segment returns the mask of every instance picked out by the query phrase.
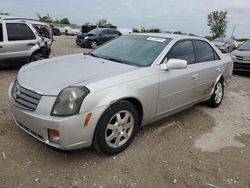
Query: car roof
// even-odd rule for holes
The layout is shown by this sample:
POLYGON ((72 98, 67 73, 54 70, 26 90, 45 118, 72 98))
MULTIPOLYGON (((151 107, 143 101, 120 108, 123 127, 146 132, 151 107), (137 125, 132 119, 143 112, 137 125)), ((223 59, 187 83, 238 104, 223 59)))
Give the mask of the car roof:
POLYGON ((2 20, 9 21, 13 21, 26 22, 30 23, 43 25, 47 25, 47 23, 41 22, 37 20, 23 17, 9 16, 5 15, 1 15, 0 17, 0 21, 2 20))
POLYGON ((192 36, 186 35, 173 34, 161 33, 132 33, 132 35, 139 35, 143 36, 156 37, 167 38, 179 40, 186 39, 191 39, 206 40, 206 39, 199 37, 192 36))

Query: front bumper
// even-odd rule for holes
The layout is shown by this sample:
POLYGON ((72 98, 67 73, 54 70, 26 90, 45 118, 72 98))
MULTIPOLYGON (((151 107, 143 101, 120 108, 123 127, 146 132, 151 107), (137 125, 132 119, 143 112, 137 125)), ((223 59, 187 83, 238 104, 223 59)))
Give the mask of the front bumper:
POLYGON ((55 117, 48 115, 51 113, 45 111, 44 108, 45 105, 50 106, 54 103, 56 97, 49 97, 43 96, 35 112, 27 111, 19 108, 14 105, 12 96, 11 91, 13 84, 11 84, 9 88, 9 95, 10 105, 13 113, 14 119, 18 127, 19 127, 27 133, 42 142, 53 147, 64 150, 71 150, 83 148, 91 146, 96 125, 101 115, 106 107, 97 108, 91 111, 92 115, 88 126, 84 128, 85 119, 89 112, 83 113, 78 115, 67 117, 55 117), (48 129, 59 130, 60 136, 59 144, 55 144, 49 140, 48 129))
POLYGON ((235 71, 242 72, 250 72, 250 63, 248 60, 247 62, 235 59, 234 60, 234 66, 233 70, 235 71))
POLYGON ((90 47, 91 41, 92 40, 86 39, 78 39, 77 41, 76 39, 76 44, 82 47, 90 47))

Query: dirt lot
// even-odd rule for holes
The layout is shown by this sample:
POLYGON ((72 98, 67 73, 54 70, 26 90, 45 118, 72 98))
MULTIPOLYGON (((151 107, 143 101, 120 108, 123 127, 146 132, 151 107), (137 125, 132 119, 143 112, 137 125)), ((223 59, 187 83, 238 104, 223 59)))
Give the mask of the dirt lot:
MULTIPOLYGON (((213 109, 200 105, 161 121, 150 125, 142 129, 130 147, 124 152, 116 156, 106 156, 97 152, 90 148, 69 153, 59 152, 45 146, 28 135, 15 126, 8 104, 7 91, 8 86, 15 78, 17 70, 0 71, 0 184, 0 188, 11 187, 101 187, 201 187, 233 187, 246 188, 250 186, 250 77, 234 76, 230 85, 226 90, 224 101, 218 109, 213 109)), ((57 37, 53 47, 53 56, 77 52, 88 51, 75 46, 72 37, 57 37)))

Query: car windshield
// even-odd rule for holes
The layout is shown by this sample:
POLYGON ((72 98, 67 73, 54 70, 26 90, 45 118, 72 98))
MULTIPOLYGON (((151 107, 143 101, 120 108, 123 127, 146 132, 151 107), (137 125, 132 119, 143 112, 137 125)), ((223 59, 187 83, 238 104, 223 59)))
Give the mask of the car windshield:
POLYGON ((87 34, 93 35, 96 35, 101 32, 101 29, 97 28, 92 30, 87 34))
POLYGON ((247 40, 246 42, 241 45, 238 49, 238 50, 245 51, 250 51, 250 40, 247 40))
POLYGON ((144 36, 128 35, 126 36, 122 36, 92 51, 90 54, 91 55, 102 58, 114 61, 121 63, 126 64, 142 67, 150 66, 168 44, 171 40, 172 39, 166 38, 154 37, 144 36))
POLYGON ((214 42, 228 42, 229 40, 225 38, 219 38, 214 40, 216 41, 214 42))

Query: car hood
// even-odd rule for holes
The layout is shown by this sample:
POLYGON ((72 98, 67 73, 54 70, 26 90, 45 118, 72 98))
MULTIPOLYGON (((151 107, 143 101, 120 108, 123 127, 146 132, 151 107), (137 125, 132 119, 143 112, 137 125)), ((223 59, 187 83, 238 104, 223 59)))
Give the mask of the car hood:
POLYGON ((250 57, 250 50, 248 51, 234 50, 232 53, 233 55, 245 57, 250 57))
POLYGON ((227 43, 225 42, 214 42, 212 43, 216 46, 220 46, 220 47, 225 45, 227 43))
POLYGON ((61 90, 69 86, 76 85, 80 85, 84 86, 85 84, 89 83, 117 75, 132 71, 139 68, 133 66, 127 65, 90 56, 88 55, 79 54, 75 55, 63 56, 35 62, 28 64, 21 68, 17 76, 18 82, 24 87, 31 90, 39 93, 43 95, 58 95, 61 90))

